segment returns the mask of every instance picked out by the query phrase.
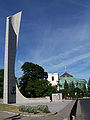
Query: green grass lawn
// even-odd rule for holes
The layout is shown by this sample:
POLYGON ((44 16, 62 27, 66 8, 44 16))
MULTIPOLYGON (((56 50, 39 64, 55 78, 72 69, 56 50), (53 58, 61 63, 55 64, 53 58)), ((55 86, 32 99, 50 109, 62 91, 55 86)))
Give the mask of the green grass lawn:
POLYGON ((19 112, 19 111, 18 107, 13 105, 3 104, 0 103, 0 111, 4 111, 15 112, 19 112))
MULTIPOLYGON (((19 107, 18 106, 5 104, 0 103, 0 111, 5 111, 17 113, 25 114, 29 114, 30 115, 35 113, 20 112, 19 110, 19 107)), ((51 114, 49 113, 43 113, 40 111, 39 110, 37 114, 41 115, 44 114, 51 114)))

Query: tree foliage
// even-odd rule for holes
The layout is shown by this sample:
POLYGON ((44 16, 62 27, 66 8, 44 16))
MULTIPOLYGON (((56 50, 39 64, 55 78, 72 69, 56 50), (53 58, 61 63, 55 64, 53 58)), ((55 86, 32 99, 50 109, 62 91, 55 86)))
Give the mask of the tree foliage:
POLYGON ((68 90, 69 86, 68 88, 68 84, 66 80, 65 79, 64 88, 66 90, 68 90))
POLYGON ((84 83, 83 86, 82 90, 84 94, 84 96, 88 96, 88 92, 86 88, 86 85, 84 83))
POLYGON ((45 72, 43 68, 40 66, 36 64, 34 64, 30 62, 25 62, 22 67, 21 66, 23 72, 23 76, 18 80, 20 80, 20 84, 19 86, 21 93, 25 96, 29 98, 32 97, 44 97, 48 95, 50 95, 54 92, 56 92, 56 88, 55 86, 51 86, 51 85, 47 80, 48 75, 47 72, 45 72))
POLYGON ((88 84, 88 93, 90 97, 90 79, 89 77, 88 84))
POLYGON ((48 75, 47 72, 45 72, 43 68, 40 66, 36 64, 34 64, 30 62, 26 62, 21 66, 23 67, 21 67, 23 72, 24 72, 25 75, 28 75, 29 78, 34 78, 32 77, 39 79, 47 79, 48 75))
POLYGON ((75 88, 73 80, 70 84, 70 88, 69 86, 70 89, 75 88))

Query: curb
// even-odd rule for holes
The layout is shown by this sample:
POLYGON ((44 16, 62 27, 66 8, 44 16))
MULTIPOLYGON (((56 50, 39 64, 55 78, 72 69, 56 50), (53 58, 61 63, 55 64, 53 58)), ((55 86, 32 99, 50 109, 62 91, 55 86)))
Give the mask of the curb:
POLYGON ((45 114, 44 116, 44 114, 40 115, 30 115, 26 114, 28 115, 25 114, 17 113, 6 111, 0 111, 1 112, 7 113, 10 114, 18 115, 26 117, 43 117, 55 115, 59 112, 57 112, 49 114, 45 114))
POLYGON ((54 113, 42 115, 29 115, 32 117, 40 117, 49 116, 56 115, 58 113, 56 112, 54 113))

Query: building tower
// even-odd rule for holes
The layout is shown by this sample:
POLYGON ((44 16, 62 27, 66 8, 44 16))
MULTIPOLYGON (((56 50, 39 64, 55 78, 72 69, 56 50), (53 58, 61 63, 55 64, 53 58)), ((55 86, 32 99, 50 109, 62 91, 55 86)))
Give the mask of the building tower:
POLYGON ((59 91, 59 83, 58 85, 59 81, 59 74, 57 73, 48 73, 48 81, 53 85, 51 86, 56 86, 57 87, 57 91, 59 91))

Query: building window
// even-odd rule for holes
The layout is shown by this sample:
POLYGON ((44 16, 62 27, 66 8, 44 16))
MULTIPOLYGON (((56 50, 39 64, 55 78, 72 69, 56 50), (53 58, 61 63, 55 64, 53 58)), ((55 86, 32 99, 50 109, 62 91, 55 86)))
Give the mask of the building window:
POLYGON ((54 76, 52 76, 52 81, 54 81, 54 76))

